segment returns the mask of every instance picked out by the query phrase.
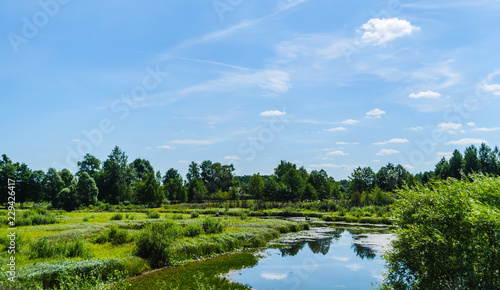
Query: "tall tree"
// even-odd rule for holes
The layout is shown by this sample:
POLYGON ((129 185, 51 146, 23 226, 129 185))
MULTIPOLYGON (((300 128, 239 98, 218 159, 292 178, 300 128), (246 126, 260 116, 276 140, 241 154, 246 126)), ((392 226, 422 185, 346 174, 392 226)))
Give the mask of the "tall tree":
POLYGON ((456 149, 455 149, 452 156, 449 161, 449 170, 450 174, 449 176, 457 179, 461 179, 462 167, 463 158, 461 152, 456 149))
POLYGON ((276 177, 277 181, 282 181, 282 177, 291 169, 296 169, 296 165, 290 162, 284 161, 286 160, 281 160, 280 164, 274 169, 274 174, 276 177))
MULTIPOLYGON (((450 165, 448 161, 447 161, 445 157, 442 157, 438 163, 436 164, 434 172, 434 175, 440 179, 444 180, 447 179, 450 175, 450 165)), ((428 180, 424 183, 425 184, 428 180)))
POLYGON ((74 177, 68 169, 62 169, 59 173, 59 174, 61 178, 64 183, 64 187, 69 187, 74 179, 74 177))
POLYGON ((161 189, 158 181, 154 172, 154 171, 145 176, 145 181, 140 181, 137 186, 136 195, 137 193, 137 198, 142 204, 146 204, 150 206, 156 206, 160 205, 163 200, 163 193, 161 189))
POLYGON ((199 202, 203 201, 206 197, 207 190, 203 182, 203 181, 196 179, 192 179, 188 186, 189 186, 188 191, 188 198, 190 202, 199 202))
POLYGON ((79 177, 78 182, 76 188, 76 193, 78 200, 81 204, 85 206, 92 205, 96 204, 98 200, 98 189, 96 184, 93 178, 86 172, 82 172, 79 177))
POLYGON ((317 198, 321 200, 327 199, 331 197, 332 193, 332 185, 329 179, 329 177, 325 170, 323 170, 323 169, 319 171, 315 170, 312 171, 307 180, 307 183, 312 185, 315 190, 317 194, 317 198))
POLYGON ((16 202, 21 203, 22 206, 26 201, 27 201, 31 199, 30 185, 29 182, 32 172, 30 168, 24 163, 20 165, 16 166, 16 180, 17 178, 16 185, 16 202))
POLYGON ((200 171, 198 164, 193 161, 194 162, 191 162, 188 168, 188 172, 186 176, 186 180, 188 184, 189 183, 194 179, 196 179, 201 180, 200 171))
POLYGON ((143 181, 153 172, 154 174, 154 170, 152 166, 149 161, 144 159, 138 158, 136 158, 131 164, 131 166, 134 172, 136 179, 136 181, 143 181))
POLYGON ((44 200, 46 200, 46 195, 44 185, 45 173, 41 170, 35 170, 37 171, 33 171, 28 181, 29 185, 30 199, 35 202, 40 202, 44 200))
POLYGON ((262 178, 259 174, 255 174, 253 175, 252 175, 248 183, 248 191, 250 195, 259 200, 262 200, 264 197, 264 192, 265 186, 264 182, 262 178))
POLYGON ((46 197, 48 201, 50 201, 54 207, 57 203, 57 196, 62 189, 66 187, 58 172, 53 168, 49 168, 45 176, 44 183, 45 190, 44 190, 47 195, 46 197))
POLYGON ((165 196, 170 200, 175 200, 181 203, 187 201, 187 195, 186 190, 183 184, 183 180, 181 176, 176 169, 170 168, 166 173, 163 179, 164 188, 165 196))
POLYGON ((88 173, 91 178, 95 179, 96 177, 96 173, 100 172, 100 167, 101 163, 99 159, 88 153, 84 156, 84 157, 82 161, 78 161, 77 164, 79 168, 77 175, 78 175, 84 172, 88 173))
POLYGON ((363 167, 365 168, 358 167, 354 171, 349 178, 350 179, 350 183, 349 187, 352 193, 357 191, 360 195, 364 191, 370 191, 374 188, 375 184, 375 174, 370 167, 363 167))
POLYGON ((291 196, 288 196, 284 197, 284 200, 289 201, 294 201, 300 199, 303 193, 303 191, 305 187, 305 183, 300 174, 298 169, 292 168, 283 176, 282 177, 282 182, 289 188, 291 192, 291 196))
POLYGON ((479 170, 479 162, 477 154, 477 148, 473 145, 469 146, 471 147, 467 147, 465 152, 464 159, 463 169, 465 174, 468 175, 474 172, 478 172, 479 170))
POLYGON ((128 156, 117 146, 115 146, 108 158, 103 165, 103 189, 99 189, 103 195, 103 199, 107 202, 114 204, 128 200, 130 200, 131 194, 131 187, 130 185, 133 178, 132 171, 127 162, 128 156))

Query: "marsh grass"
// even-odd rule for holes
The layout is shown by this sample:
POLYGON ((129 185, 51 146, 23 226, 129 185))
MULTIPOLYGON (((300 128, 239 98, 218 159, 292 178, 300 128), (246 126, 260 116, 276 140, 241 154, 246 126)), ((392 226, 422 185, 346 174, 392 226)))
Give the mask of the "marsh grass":
POLYGON ((250 289, 249 287, 236 283, 230 281, 220 275, 235 269, 240 269, 256 265, 258 258, 251 253, 246 252, 221 256, 216 258, 204 261, 189 263, 173 268, 155 272, 130 279, 131 289, 219 289, 223 290, 228 289, 250 289))

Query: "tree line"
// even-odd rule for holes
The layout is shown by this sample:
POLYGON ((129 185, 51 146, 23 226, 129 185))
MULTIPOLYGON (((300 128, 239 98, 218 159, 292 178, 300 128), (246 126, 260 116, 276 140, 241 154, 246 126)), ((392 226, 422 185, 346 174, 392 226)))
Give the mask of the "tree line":
POLYGON ((457 149, 449 160, 443 157, 435 166, 435 170, 413 175, 401 165, 386 164, 376 172, 369 167, 357 167, 346 180, 337 181, 323 170, 314 170, 309 173, 306 169, 290 162, 281 161, 271 175, 234 176, 234 165, 226 165, 208 160, 200 163, 191 162, 185 179, 172 167, 163 174, 155 170, 148 160, 138 158, 129 163, 127 156, 117 145, 103 162, 91 154, 87 154, 78 163, 78 170, 74 175, 67 169, 57 170, 51 167, 45 172, 41 170, 32 170, 24 163, 15 163, 3 154, 0 163, 0 191, 7 193, 7 179, 16 179, 16 202, 50 202, 53 207, 68 210, 96 204, 100 202, 112 204, 139 204, 149 206, 157 206, 169 202, 202 202, 208 200, 217 201, 249 199, 284 202, 309 201, 333 199, 346 201, 354 205, 384 205, 393 202, 392 192, 405 185, 426 184, 433 181, 450 177, 460 179, 462 175, 474 172, 481 172, 487 174, 500 175, 500 153, 497 146, 493 150, 484 143, 478 149, 473 145, 467 148, 463 156, 457 149))

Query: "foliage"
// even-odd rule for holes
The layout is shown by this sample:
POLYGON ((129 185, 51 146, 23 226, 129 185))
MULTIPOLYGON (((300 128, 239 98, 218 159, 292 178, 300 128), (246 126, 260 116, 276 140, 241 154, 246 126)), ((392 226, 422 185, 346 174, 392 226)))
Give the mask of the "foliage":
POLYGON ((182 231, 179 225, 170 221, 164 221, 166 222, 148 224, 138 237, 136 241, 136 255, 147 260, 152 267, 155 268, 168 265, 171 263, 172 259, 171 245, 174 240, 179 237, 182 231))
POLYGON ((205 233, 208 234, 222 233, 225 227, 224 222, 217 218, 211 217, 205 217, 202 222, 202 226, 203 228, 205 233))
POLYGON ((122 220, 123 218, 123 214, 119 213, 117 213, 113 215, 112 216, 110 219, 111 220, 122 220))
POLYGON ((191 211, 190 216, 192 218, 198 218, 200 214, 199 211, 195 210, 193 211, 191 211))
POLYGON ((107 242, 108 242, 114 245, 118 245, 130 242, 132 239, 130 235, 127 230, 123 229, 119 229, 116 225, 112 225, 108 230, 104 231, 95 238, 94 237, 94 242, 98 244, 103 244, 107 242))
POLYGON ((478 175, 470 176, 472 181, 451 179, 436 183, 429 187, 420 186, 406 189, 399 192, 402 198, 396 202, 395 209, 396 224, 400 227, 397 231, 397 239, 393 242, 392 249, 387 256, 388 272, 383 287, 401 289, 499 289, 500 283, 500 179, 478 175))
POLYGON ((152 210, 154 211, 148 211, 146 214, 148 219, 159 219, 161 215, 160 212, 156 211, 152 210))
POLYGON ((87 258, 91 257, 91 253, 84 245, 83 240, 79 239, 70 242, 64 241, 60 241, 53 243, 49 242, 47 238, 42 238, 30 245, 30 250, 29 255, 30 259, 35 259, 40 258, 42 259, 51 258, 55 256, 64 257, 80 257, 87 258))

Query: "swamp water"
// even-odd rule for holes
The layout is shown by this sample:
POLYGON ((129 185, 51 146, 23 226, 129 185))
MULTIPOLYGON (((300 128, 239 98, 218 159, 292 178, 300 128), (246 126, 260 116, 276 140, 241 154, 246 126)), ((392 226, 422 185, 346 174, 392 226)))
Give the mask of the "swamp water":
POLYGON ((314 227, 309 230, 296 233, 285 234, 268 248, 260 253, 262 257, 255 266, 238 271, 231 272, 224 276, 231 280, 260 290, 269 289, 371 289, 373 284, 381 282, 385 261, 382 257, 385 249, 387 249, 392 236, 387 229, 352 227, 346 228, 314 227))

